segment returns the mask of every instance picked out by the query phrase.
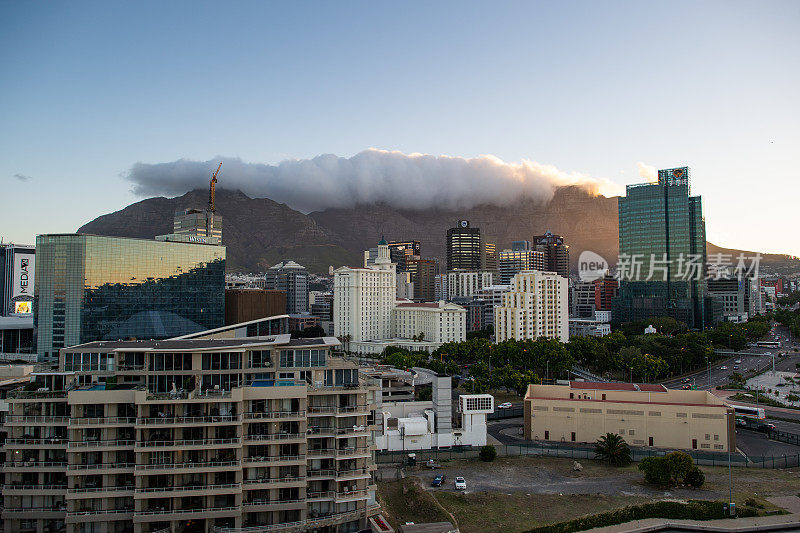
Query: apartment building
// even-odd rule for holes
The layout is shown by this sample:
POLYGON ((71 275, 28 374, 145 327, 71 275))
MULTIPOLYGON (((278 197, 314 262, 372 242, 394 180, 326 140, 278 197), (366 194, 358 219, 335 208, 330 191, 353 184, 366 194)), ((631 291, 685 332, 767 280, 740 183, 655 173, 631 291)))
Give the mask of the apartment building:
POLYGON ((365 528, 369 517, 379 511, 375 502, 373 426, 375 395, 381 384, 359 374, 357 364, 330 353, 339 343, 335 338, 291 339, 289 334, 259 337, 93 342, 60 350, 59 371, 34 374, 35 384, 9 395, 3 516, 7 531, 40 533, 53 531, 119 533, 213 532, 217 533, 313 531, 350 532, 365 528))
POLYGON ((438 343, 459 342, 466 340, 466 309, 456 304, 441 301, 425 303, 398 303, 393 310, 392 322, 394 337, 401 338, 411 338, 422 335, 422 339, 438 343))
POLYGON ((522 271, 513 277, 510 290, 502 295, 502 304, 494 309, 495 318, 494 325, 497 342, 509 339, 521 340, 541 337, 554 338, 566 343, 569 337, 568 320, 568 280, 554 272, 534 271, 522 271))
POLYGON ((722 452, 735 449, 735 419, 733 409, 708 391, 698 390, 670 390, 659 384, 572 382, 567 385, 529 385, 524 402, 524 439, 566 442, 594 442, 605 433, 615 433, 623 437, 629 445, 673 449, 695 449, 722 452))

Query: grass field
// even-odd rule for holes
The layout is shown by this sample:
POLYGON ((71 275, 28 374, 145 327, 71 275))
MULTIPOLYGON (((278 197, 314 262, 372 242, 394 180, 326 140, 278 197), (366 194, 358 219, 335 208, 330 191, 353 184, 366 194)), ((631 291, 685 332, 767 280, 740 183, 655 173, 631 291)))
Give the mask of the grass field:
MULTIPOLYGON (((379 497, 388 519, 395 527, 409 521, 417 522, 454 521, 463 533, 480 533, 488 531, 520 532, 533 527, 567 520, 631 505, 673 497, 665 495, 666 491, 655 497, 616 494, 532 494, 516 490, 477 491, 465 494, 458 492, 437 490, 429 491, 419 485, 429 481, 410 472, 404 481, 378 484, 379 497)), ((542 458, 519 457, 515 458, 499 458, 493 463, 482 463, 478 461, 452 461, 448 465, 462 464, 473 469, 485 467, 489 472, 506 472, 508 468, 545 470, 561 476, 590 478, 607 476, 628 477, 632 486, 643 483, 635 464, 621 469, 614 468, 592 461, 582 461, 583 472, 573 472, 571 460, 548 457, 542 458)), ((767 470, 734 468, 734 500, 739 508, 744 507, 745 500, 754 499, 767 511, 777 509, 764 498, 771 496, 796 494, 800 483, 800 470, 767 470)), ((691 497, 717 499, 721 493, 727 500, 728 484, 728 469, 723 467, 701 467, 706 476, 706 484, 691 497)))

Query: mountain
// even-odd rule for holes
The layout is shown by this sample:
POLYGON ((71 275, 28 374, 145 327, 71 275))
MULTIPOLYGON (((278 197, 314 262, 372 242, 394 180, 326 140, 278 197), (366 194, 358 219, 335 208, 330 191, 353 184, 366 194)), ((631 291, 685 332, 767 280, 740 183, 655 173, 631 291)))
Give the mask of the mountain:
MULTIPOLYGON (((582 250, 592 250, 613 263, 618 251, 617 197, 594 196, 579 187, 563 187, 556 190, 552 199, 545 203, 523 198, 509 206, 483 205, 461 210, 427 209, 401 209, 379 204, 325 210, 305 214, 266 198, 250 198, 241 192, 219 189, 216 196, 216 209, 223 218, 223 242, 227 248, 227 267, 229 271, 252 272, 262 271, 283 259, 291 259, 318 273, 327 272, 329 266, 360 265, 363 260, 363 251, 375 246, 382 235, 388 240, 416 239, 421 241, 423 257, 432 257, 444 262, 446 230, 462 219, 468 219, 472 226, 480 227, 489 242, 495 242, 498 251, 509 247, 512 240, 530 239, 549 230, 564 237, 570 248, 570 257, 573 269, 582 250)), ((133 204, 119 211, 101 216, 77 229, 81 233, 147 238, 172 232, 174 211, 190 207, 204 207, 207 201, 207 191, 195 190, 176 198, 151 198, 133 204)), ((774 271, 788 264, 788 256, 770 255, 762 258, 762 266, 774 271)), ((708 253, 730 253, 736 256, 741 251, 722 249, 709 243, 708 253)), ((796 259, 792 268, 800 271, 796 259)))

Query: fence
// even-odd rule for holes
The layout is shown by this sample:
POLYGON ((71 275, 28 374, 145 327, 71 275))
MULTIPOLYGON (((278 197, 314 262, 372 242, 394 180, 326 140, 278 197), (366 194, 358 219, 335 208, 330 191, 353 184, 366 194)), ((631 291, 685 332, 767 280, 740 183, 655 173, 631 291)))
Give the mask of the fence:
POLYGON ((792 433, 776 430, 770 430, 768 433, 768 438, 782 442, 795 445, 800 445, 800 435, 792 433))
POLYGON ((524 416, 524 406, 515 406, 515 407, 504 409, 496 409, 494 412, 487 414, 487 420, 497 420, 502 419, 515 418, 524 416))
MULTIPOLYGON (((593 445, 571 445, 560 443, 532 443, 516 445, 495 445, 498 456, 545 456, 572 459, 594 459, 595 454, 593 445)), ((458 447, 449 449, 427 450, 383 451, 376 453, 376 463, 381 464, 408 463, 408 453, 415 454, 416 464, 423 465, 430 460, 437 462, 461 459, 478 459, 480 447, 458 447)), ((772 468, 787 468, 800 466, 800 454, 776 456, 746 456, 736 453, 730 456, 731 465, 737 467, 772 468)), ((692 451, 685 451, 693 458, 696 464, 707 466, 728 466, 728 453, 692 451)), ((637 462, 646 457, 665 455, 673 450, 631 449, 632 460, 637 462)))

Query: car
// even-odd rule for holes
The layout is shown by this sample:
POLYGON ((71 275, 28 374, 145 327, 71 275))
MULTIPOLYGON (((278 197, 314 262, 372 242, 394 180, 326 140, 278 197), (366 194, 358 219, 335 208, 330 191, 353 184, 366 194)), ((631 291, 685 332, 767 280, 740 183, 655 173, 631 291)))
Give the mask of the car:
POLYGON ((718 368, 721 370, 728 370, 728 367, 724 365, 718 368))
POLYGON ((512 403, 508 402, 504 402, 506 403, 502 403, 497 406, 498 409, 509 409, 513 407, 512 403))
POLYGON ((735 359, 735 364, 741 364, 742 362, 742 360, 741 359, 737 359, 736 361, 735 359))
POLYGON ((687 384, 685 384, 682 386, 682 390, 689 390, 691 389, 691 385, 687 384))
POLYGON ((684 383, 689 383, 691 382, 691 378, 687 378, 689 377, 682 379, 681 382, 684 383))
POLYGON ((762 432, 767 433, 771 431, 775 431, 776 430, 776 426, 774 424, 770 423, 762 423, 758 425, 757 429, 762 432))
POLYGON ((734 365, 733 368, 735 370, 739 370, 739 365, 734 365))
POLYGON ((455 478, 455 489, 460 490, 465 490, 466 488, 466 483, 464 478, 459 476, 455 478))
POLYGON ((431 486, 435 487, 439 487, 443 484, 446 479, 446 476, 441 474, 434 477, 431 483, 431 486))

